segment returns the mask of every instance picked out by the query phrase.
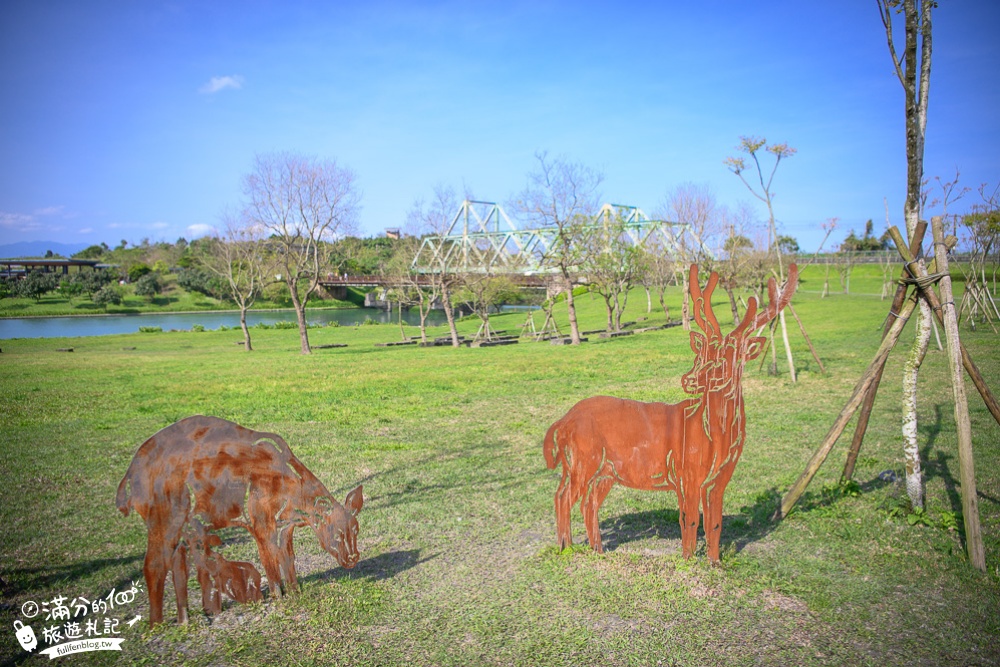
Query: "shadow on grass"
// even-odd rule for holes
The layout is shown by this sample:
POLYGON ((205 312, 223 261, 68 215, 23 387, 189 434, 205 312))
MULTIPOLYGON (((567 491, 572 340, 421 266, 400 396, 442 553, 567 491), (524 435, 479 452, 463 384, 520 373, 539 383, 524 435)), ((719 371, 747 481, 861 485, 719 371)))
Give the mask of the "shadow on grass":
POLYGON ((476 445, 464 445, 459 449, 442 451, 437 450, 414 460, 373 472, 361 479, 333 490, 334 497, 341 497, 359 483, 367 488, 373 481, 379 479, 392 480, 390 484, 382 484, 383 492, 376 495, 365 495, 365 503, 381 509, 427 500, 427 496, 465 487, 488 488, 505 488, 513 483, 520 482, 543 473, 538 470, 527 470, 512 474, 501 474, 487 466, 475 467, 474 473, 460 474, 453 470, 440 467, 442 456, 449 456, 460 450, 462 458, 468 461, 478 456, 487 462, 499 451, 505 451, 509 445, 503 441, 485 440, 476 445), (417 478, 418 473, 433 477, 425 481, 417 478))
POLYGON ((116 589, 130 586, 133 581, 143 581, 142 563, 144 559, 144 553, 130 556, 74 562, 63 566, 28 568, 16 568, 8 570, 5 575, 4 597, 30 592, 36 593, 56 586, 65 587, 86 575, 90 575, 97 571, 107 568, 136 564, 129 573, 111 586, 116 589))
POLYGON ((363 559, 353 568, 348 570, 341 567, 335 567, 326 571, 314 573, 302 578, 303 582, 337 580, 361 578, 373 581, 380 581, 391 578, 418 565, 429 561, 437 557, 436 553, 421 559, 419 549, 386 552, 370 558, 363 559))
MULTIPOLYGON (((608 518, 601 522, 602 540, 606 549, 612 551, 619 546, 627 543, 650 538, 680 541, 679 511, 675 509, 661 509, 634 513, 608 518)), ((738 514, 723 516, 721 547, 723 551, 731 543, 737 552, 742 551, 747 545, 762 539, 778 525, 769 519, 780 504, 781 496, 774 486, 757 495, 752 504, 741 507, 738 514)), ((704 540, 703 525, 699 530, 699 540, 704 540)))

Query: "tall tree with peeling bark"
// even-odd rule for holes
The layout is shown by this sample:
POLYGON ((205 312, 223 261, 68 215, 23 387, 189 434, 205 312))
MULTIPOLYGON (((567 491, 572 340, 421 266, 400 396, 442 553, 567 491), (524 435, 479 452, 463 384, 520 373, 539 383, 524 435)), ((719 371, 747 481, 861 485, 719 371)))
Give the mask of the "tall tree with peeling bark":
MULTIPOLYGON (((935 4, 934 0, 876 0, 895 72, 904 90, 905 126, 905 138, 907 162, 907 191, 904 206, 904 218, 908 234, 912 238, 921 214, 922 204, 923 163, 932 51, 932 34, 931 11, 935 4), (902 15, 904 27, 904 44, 901 56, 897 51, 893 31, 894 15, 902 15)), ((903 382, 902 426, 907 490, 913 508, 923 508, 923 482, 917 435, 916 387, 919 370, 929 345, 932 313, 926 301, 920 299, 915 341, 904 363, 903 382)))
POLYGON ((354 228, 360 204, 355 172, 329 159, 322 159, 291 153, 257 155, 251 172, 244 177, 245 216, 259 226, 268 237, 297 316, 302 354, 310 354, 305 308, 309 300, 317 291, 321 277, 327 268, 334 241, 354 228))
POLYGON ((560 158, 550 159, 545 152, 536 154, 538 168, 529 174, 527 186, 511 205, 528 223, 554 232, 554 241, 543 261, 556 270, 562 278, 566 293, 572 345, 581 344, 573 293, 573 278, 586 259, 587 245, 584 241, 586 229, 597 212, 599 196, 598 189, 603 180, 603 175, 583 165, 560 158))
MULTIPOLYGON (((773 205, 772 183, 781 160, 794 156, 797 150, 784 143, 767 144, 766 139, 749 136, 742 136, 738 149, 749 156, 754 166, 759 184, 759 191, 746 180, 744 173, 748 167, 745 157, 728 157, 724 162, 731 171, 736 174, 753 195, 765 203, 769 214, 769 252, 773 251, 777 260, 779 280, 784 281, 783 259, 776 227, 773 205), (766 181, 759 154, 762 150, 774 156, 774 162, 766 181)), ((779 312, 779 321, 791 378, 794 383, 797 379, 795 367, 787 332, 784 310, 779 312)))

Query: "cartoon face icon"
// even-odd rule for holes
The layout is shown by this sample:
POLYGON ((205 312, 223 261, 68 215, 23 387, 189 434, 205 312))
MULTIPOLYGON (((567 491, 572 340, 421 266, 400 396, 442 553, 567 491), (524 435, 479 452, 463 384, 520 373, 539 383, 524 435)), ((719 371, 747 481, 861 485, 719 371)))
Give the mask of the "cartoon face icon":
POLYGON ((17 640, 25 651, 33 651, 37 645, 37 640, 35 634, 30 626, 26 626, 19 620, 15 620, 14 624, 17 640))

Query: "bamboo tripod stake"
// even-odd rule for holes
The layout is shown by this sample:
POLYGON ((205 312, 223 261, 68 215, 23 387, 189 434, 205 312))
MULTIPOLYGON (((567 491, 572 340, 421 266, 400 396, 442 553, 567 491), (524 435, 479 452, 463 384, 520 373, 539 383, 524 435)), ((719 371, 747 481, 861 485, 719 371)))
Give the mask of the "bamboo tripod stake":
MULTIPOLYGON (((869 395, 874 402, 874 384, 880 377, 890 351, 894 346, 921 296, 929 302, 933 311, 945 325, 949 343, 950 361, 954 361, 953 385, 956 397, 956 423, 961 423, 960 409, 968 425, 968 414, 961 372, 957 370, 960 359, 996 420, 1000 423, 1000 416, 996 402, 964 347, 959 340, 949 279, 947 285, 946 304, 951 307, 945 310, 930 286, 929 274, 938 272, 938 257, 942 258, 943 272, 947 270, 947 250, 955 244, 955 237, 943 238, 943 227, 940 219, 934 219, 932 225, 935 237, 935 258, 927 271, 919 265, 897 229, 893 226, 889 231, 913 278, 920 280, 886 333, 874 359, 857 384, 852 395, 802 474, 783 499, 781 505, 772 518, 779 519, 787 516, 827 457, 856 410, 869 395), (948 313, 954 325, 954 336, 947 325, 948 313)), ((970 562, 979 569, 985 571, 985 565, 975 488, 974 469, 971 446, 971 431, 968 435, 967 446, 962 444, 962 427, 959 425, 960 459, 964 517, 970 562)), ((906 286, 902 285, 901 289, 905 296, 906 286)), ((853 472, 853 461, 849 460, 849 464, 853 472)), ((858 452, 851 451, 855 459, 858 452)))
MULTIPOLYGON (((841 481, 848 481, 852 478, 858 454, 866 432, 870 416, 881 380, 883 367, 877 373, 866 394, 859 416, 854 435, 842 476, 841 481)), ((887 335, 892 323, 892 314, 898 312, 902 306, 906 297, 907 285, 904 281, 909 274, 905 264, 890 309, 890 314, 883 331, 883 339, 887 335)), ((915 229, 909 248, 911 256, 918 257, 921 253, 921 249, 927 226, 926 222, 920 220, 915 229)))
POLYGON ((977 498, 971 437, 971 428, 963 375, 961 346, 945 247, 942 218, 936 217, 931 219, 935 249, 935 256, 939 258, 939 269, 943 275, 940 284, 943 314, 954 400, 954 409, 958 438, 958 449, 960 465, 960 477, 967 550, 972 565, 985 573, 986 568, 977 498))

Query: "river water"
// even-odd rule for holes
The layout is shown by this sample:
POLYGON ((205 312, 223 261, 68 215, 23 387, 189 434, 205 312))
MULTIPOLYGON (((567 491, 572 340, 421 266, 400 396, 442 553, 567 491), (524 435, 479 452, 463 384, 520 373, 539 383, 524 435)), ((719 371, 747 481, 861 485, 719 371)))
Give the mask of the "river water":
MULTIPOLYGON (((239 328, 239 312, 203 312, 198 313, 169 313, 122 315, 47 317, 12 319, 0 319, 0 339, 70 337, 131 333, 139 332, 139 327, 161 327, 164 331, 175 330, 189 330, 197 324, 211 331, 223 326, 239 328)), ((347 326, 370 319, 382 323, 396 322, 396 311, 369 308, 351 308, 347 309, 307 310, 307 321, 324 325, 332 322, 347 326)), ((275 311, 249 311, 247 319, 248 325, 253 326, 260 322, 272 324, 278 321, 296 322, 295 312, 291 310, 275 311)), ((435 310, 428 315, 427 324, 433 326, 446 323, 445 311, 435 310)), ((419 324, 419 312, 415 309, 411 311, 403 311, 403 321, 410 324, 419 324)))

